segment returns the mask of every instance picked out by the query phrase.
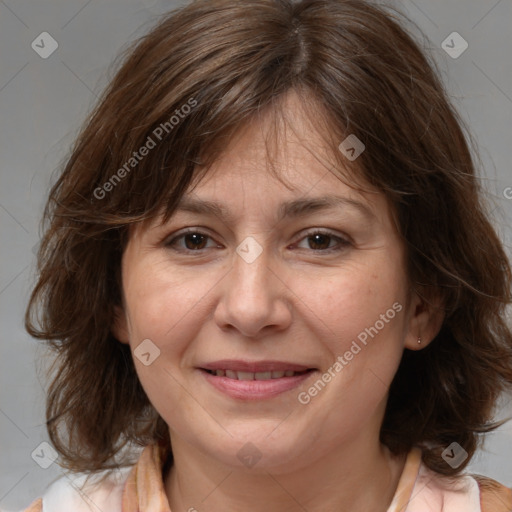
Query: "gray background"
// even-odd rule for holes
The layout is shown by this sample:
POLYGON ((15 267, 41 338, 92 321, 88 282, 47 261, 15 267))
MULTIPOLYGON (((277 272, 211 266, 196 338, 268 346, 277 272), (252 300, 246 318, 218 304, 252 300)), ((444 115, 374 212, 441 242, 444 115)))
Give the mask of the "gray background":
MULTIPOLYGON (((96 0, 0 0, 0 120, 2 124, 0 144, 1 163, 0 214, 1 239, 0 250, 1 377, 0 390, 0 509, 11 510, 22 508, 42 494, 48 483, 60 475, 62 471, 56 463, 43 470, 30 456, 43 441, 48 441, 44 423, 44 376, 41 366, 45 357, 44 348, 24 332, 23 315, 34 276, 34 248, 38 241, 39 222, 45 197, 59 164, 65 157, 81 123, 106 82, 109 63, 123 46, 145 32, 157 15, 179 4, 175 1, 133 0, 111 0, 107 3, 96 0), (31 47, 32 41, 45 30, 58 42, 58 49, 47 59, 41 58, 31 47)), ((512 0, 429 0, 395 0, 395 4, 423 29, 455 105, 469 124, 479 146, 484 166, 482 178, 494 211, 496 226, 510 253, 512 194, 505 198, 507 187, 512 187, 510 148, 512 128, 512 30, 512 0), (453 59, 441 48, 441 42, 454 31, 460 33, 470 46, 459 58, 453 59)), ((511 422, 487 438, 485 449, 475 458, 469 470, 489 475, 512 487, 512 426, 511 422)), ((512 397, 503 397, 500 417, 512 414, 512 397)))

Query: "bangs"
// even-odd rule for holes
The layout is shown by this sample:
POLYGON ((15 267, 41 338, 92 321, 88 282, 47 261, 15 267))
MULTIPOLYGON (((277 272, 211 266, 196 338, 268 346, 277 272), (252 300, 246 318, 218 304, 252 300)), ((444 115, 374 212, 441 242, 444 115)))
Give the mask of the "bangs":
MULTIPOLYGON (((223 119, 208 116, 208 112, 212 111, 212 105, 194 99, 194 110, 176 128, 176 132, 153 145, 153 140, 161 134, 164 121, 144 134, 145 146, 151 146, 151 152, 132 175, 126 177, 126 184, 111 192, 117 194, 125 204, 124 208, 112 208, 111 216, 119 215, 119 226, 140 222, 139 228, 144 229, 153 222, 164 224, 169 221, 183 195, 192 192, 208 174, 213 165, 242 137, 247 129, 259 125, 265 144, 267 158, 261 163, 261 172, 267 172, 289 189, 293 189, 293 184, 287 181, 277 163, 279 156, 286 152, 288 136, 291 131, 323 167, 346 185, 360 192, 376 190, 369 186, 361 166, 345 158, 339 148, 339 141, 343 139, 344 128, 337 124, 318 98, 310 91, 303 87, 283 92, 280 96, 272 96, 265 105, 255 101, 253 112, 246 107, 238 113, 235 105, 225 105, 231 114, 231 124, 225 123, 221 130, 213 128, 220 125, 223 119), (310 138, 301 137, 296 127, 298 120, 307 126, 306 133, 316 133, 315 145, 310 143, 310 138), (291 93, 299 94, 300 110, 292 112, 287 102, 291 93), (208 118, 207 126, 200 125, 198 121, 208 118), (198 131, 204 135, 193 137, 192 131, 198 131), (322 147, 318 147, 318 139, 322 140, 322 147)), ((252 91, 246 91, 247 98, 252 98, 252 91)))

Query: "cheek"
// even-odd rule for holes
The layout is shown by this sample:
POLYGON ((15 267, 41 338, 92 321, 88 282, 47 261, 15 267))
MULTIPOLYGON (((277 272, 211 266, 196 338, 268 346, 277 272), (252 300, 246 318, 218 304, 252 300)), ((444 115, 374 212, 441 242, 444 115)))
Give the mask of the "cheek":
POLYGON ((203 305, 202 301, 215 284, 215 280, 212 275, 205 272, 198 273, 190 272, 183 273, 174 267, 171 272, 165 262, 159 261, 143 263, 134 269, 125 277, 125 295, 130 327, 130 342, 134 348, 141 340, 149 338, 163 350, 171 349, 177 351, 182 349, 178 340, 189 338, 193 329, 199 329, 200 322, 190 320, 202 314, 203 305))
POLYGON ((205 312, 203 300, 215 283, 211 276, 189 272, 185 276, 174 268, 171 272, 165 262, 155 261, 146 261, 139 265, 131 267, 124 280, 125 299, 129 320, 129 336, 135 367, 141 384, 152 403, 166 421, 170 421, 169 412, 169 403, 180 409, 184 418, 194 409, 182 380, 180 365, 186 351, 190 349, 190 341, 195 339, 203 323, 199 320, 205 312), (145 362, 140 355, 150 352, 145 362))
POLYGON ((321 331, 321 339, 337 354, 342 353, 349 349, 352 341, 359 337, 364 342, 365 337, 372 339, 368 331, 375 335, 375 324, 380 338, 384 338, 388 335, 393 336, 400 332, 403 326, 403 317, 398 310, 404 310, 405 293, 404 274, 398 266, 389 264, 384 260, 375 259, 372 265, 353 264, 334 271, 328 276, 317 279, 304 279, 296 282, 295 290, 299 297, 303 297, 304 306, 312 312, 309 316, 316 325, 315 330, 321 331))
POLYGON ((315 336, 327 349, 329 356, 322 371, 328 383, 324 386, 315 384, 303 390, 302 401, 321 417, 325 408, 329 409, 329 419, 325 421, 326 438, 332 439, 357 430, 357 426, 366 423, 381 406, 400 362, 403 349, 405 317, 405 297, 404 276, 399 267, 381 264, 371 267, 353 265, 345 271, 338 271, 329 278, 329 293, 325 293, 325 283, 309 281, 307 306, 315 315, 310 315, 314 324, 315 336))

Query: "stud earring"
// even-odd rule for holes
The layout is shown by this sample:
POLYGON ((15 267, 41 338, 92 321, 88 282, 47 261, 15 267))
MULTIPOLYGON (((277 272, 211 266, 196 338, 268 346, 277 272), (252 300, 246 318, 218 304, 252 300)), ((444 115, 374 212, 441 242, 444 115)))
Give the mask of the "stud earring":
POLYGON ((421 337, 418 337, 417 342, 419 344, 421 344, 421 337))

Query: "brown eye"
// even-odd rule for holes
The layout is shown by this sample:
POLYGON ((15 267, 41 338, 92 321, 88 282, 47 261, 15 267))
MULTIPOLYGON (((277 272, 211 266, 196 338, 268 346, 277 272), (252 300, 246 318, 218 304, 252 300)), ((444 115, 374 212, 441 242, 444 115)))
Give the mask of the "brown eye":
POLYGON ((308 233, 300 242, 298 246, 302 249, 309 249, 318 252, 322 252, 341 251, 351 244, 349 241, 341 237, 329 232, 319 231, 308 233), (300 245, 303 241, 307 241, 307 247, 301 247, 300 245))
POLYGON ((188 249, 192 250, 199 249, 203 249, 205 245, 206 236, 198 233, 192 233, 184 236, 185 245, 188 249))
POLYGON ((207 244, 210 237, 206 234, 196 231, 188 231, 190 232, 183 233, 173 238, 168 242, 167 241, 166 246, 176 248, 177 250, 188 251, 199 251, 208 248, 207 244))
POLYGON ((308 237, 309 245, 311 249, 318 250, 322 250, 329 249, 330 243, 332 239, 329 235, 319 234, 315 234, 308 237))

